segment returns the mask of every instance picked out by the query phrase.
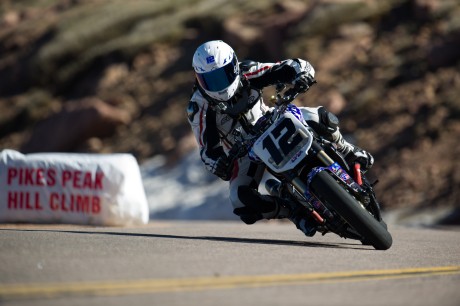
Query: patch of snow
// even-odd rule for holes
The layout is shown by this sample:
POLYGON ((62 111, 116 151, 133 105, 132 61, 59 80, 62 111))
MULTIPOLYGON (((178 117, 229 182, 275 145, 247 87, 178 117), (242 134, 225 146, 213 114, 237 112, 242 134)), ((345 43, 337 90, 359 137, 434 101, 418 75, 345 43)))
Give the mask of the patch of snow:
POLYGON ((171 167, 166 165, 166 158, 162 156, 157 156, 147 161, 141 165, 141 173, 150 211, 150 220, 159 219, 211 220, 239 220, 239 218, 232 213, 233 208, 228 198, 228 183, 221 180, 207 171, 204 166, 201 160, 198 152, 194 151, 184 157, 182 161, 171 167))

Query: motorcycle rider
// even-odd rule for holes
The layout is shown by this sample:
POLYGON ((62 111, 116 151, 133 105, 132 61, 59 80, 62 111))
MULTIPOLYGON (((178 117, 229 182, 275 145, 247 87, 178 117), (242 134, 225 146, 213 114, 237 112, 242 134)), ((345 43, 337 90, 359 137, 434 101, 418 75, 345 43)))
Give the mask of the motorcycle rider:
MULTIPOLYGON (((230 181, 230 200, 235 212, 245 224, 252 224, 261 219, 288 218, 307 236, 313 236, 316 231, 316 223, 305 213, 300 215, 292 203, 281 198, 258 193, 258 187, 265 169, 264 165, 251 160, 247 155, 237 160, 230 171, 228 153, 234 143, 236 137, 246 133, 241 123, 242 118, 253 124, 270 109, 264 104, 261 94, 263 88, 280 83, 296 85, 307 90, 314 79, 315 71, 309 62, 301 59, 288 59, 275 63, 263 63, 251 61, 239 62, 233 49, 221 40, 207 42, 198 47, 193 56, 193 65, 196 81, 187 109, 188 119, 200 149, 201 159, 208 170, 225 181, 230 181)), ((359 162, 363 170, 369 169, 373 163, 373 157, 367 152, 347 142, 342 136, 339 130, 337 117, 320 105, 319 107, 300 107, 306 122, 320 135, 336 143, 338 150, 345 155, 348 162, 359 162)))

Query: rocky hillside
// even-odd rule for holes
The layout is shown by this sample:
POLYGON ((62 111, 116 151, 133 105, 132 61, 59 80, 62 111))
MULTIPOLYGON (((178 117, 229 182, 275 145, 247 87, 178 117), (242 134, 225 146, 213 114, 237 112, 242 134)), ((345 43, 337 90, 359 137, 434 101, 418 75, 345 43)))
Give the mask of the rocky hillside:
POLYGON ((298 102, 305 106, 324 105, 340 116, 343 133, 356 143, 372 152, 377 160, 372 174, 380 179, 377 190, 385 208, 439 206, 460 207, 460 147, 458 143, 460 136, 460 3, 456 0, 310 0, 267 1, 183 0, 156 1, 144 0, 125 1, 69 0, 33 0, 23 1, 3 0, 0 5, 0 148, 11 148, 25 153, 46 151, 101 152, 131 152, 141 161, 157 154, 168 154, 172 163, 185 152, 195 148, 185 116, 185 109, 193 83, 191 60, 195 48, 208 39, 223 39, 233 46, 240 58, 271 62, 295 56, 307 59, 316 67, 318 84, 298 102))

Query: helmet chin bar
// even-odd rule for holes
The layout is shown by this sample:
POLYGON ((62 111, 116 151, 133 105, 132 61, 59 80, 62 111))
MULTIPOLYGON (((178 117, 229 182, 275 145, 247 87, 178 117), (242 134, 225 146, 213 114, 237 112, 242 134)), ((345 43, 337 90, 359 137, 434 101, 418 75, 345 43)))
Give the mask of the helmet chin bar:
POLYGON ((249 110, 259 101, 261 96, 260 92, 252 90, 248 87, 243 87, 238 93, 233 96, 231 100, 227 101, 224 106, 226 108, 222 112, 232 117, 236 118, 245 113, 249 110))
POLYGON ((252 108, 259 100, 262 94, 258 91, 251 90, 248 82, 244 82, 244 80, 240 80, 238 87, 235 93, 231 98, 226 101, 222 101, 214 98, 208 95, 202 88, 198 86, 199 89, 209 102, 211 107, 216 111, 220 112, 220 113, 229 115, 230 117, 237 118, 242 114, 246 112, 252 108))
POLYGON ((210 97, 212 102, 212 107, 218 112, 227 114, 231 116, 237 116, 240 114, 234 114, 234 112, 230 112, 226 111, 230 108, 234 108, 232 106, 238 103, 241 96, 241 92, 243 88, 243 84, 240 79, 237 90, 236 90, 234 95, 229 99, 227 101, 223 101, 210 97))

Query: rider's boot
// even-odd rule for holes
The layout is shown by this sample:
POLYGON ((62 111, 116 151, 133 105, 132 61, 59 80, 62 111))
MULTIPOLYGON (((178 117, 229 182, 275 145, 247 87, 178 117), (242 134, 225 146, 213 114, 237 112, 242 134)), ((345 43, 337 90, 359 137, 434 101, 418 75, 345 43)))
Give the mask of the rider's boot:
POLYGON ((276 208, 273 211, 263 214, 264 219, 282 219, 287 218, 296 225, 297 229, 303 232, 306 236, 311 237, 315 235, 317 227, 316 223, 305 208, 298 204, 285 199, 269 196, 268 196, 276 208))
POLYGON ((308 211, 301 205, 287 199, 278 196, 266 195, 262 195, 256 190, 247 186, 240 186, 238 191, 239 193, 239 197, 246 207, 236 208, 233 212, 239 216, 240 216, 241 220, 247 224, 252 224, 262 219, 280 219, 287 218, 296 225, 296 227, 309 237, 313 236, 316 232, 317 225, 314 219, 310 216, 308 211))
POLYGON ((238 195, 240 200, 246 206, 234 209, 234 213, 239 216, 240 216, 241 220, 247 224, 252 224, 262 219, 278 219, 289 218, 291 210, 289 206, 285 205, 271 196, 261 194, 256 190, 248 186, 240 186, 238 190, 238 195))
POLYGON ((357 146, 350 143, 345 140, 339 129, 337 129, 332 135, 332 140, 336 143, 337 147, 337 151, 339 151, 345 158, 345 159, 350 166, 357 162, 361 164, 362 168, 361 168, 364 172, 371 168, 374 162, 373 156, 368 152, 364 150, 357 146))
POLYGON ((306 236, 311 237, 315 235, 317 229, 317 225, 315 220, 313 218, 305 208, 299 205, 299 207, 294 209, 291 211, 291 215, 288 219, 293 222, 299 230, 303 232, 306 236))

